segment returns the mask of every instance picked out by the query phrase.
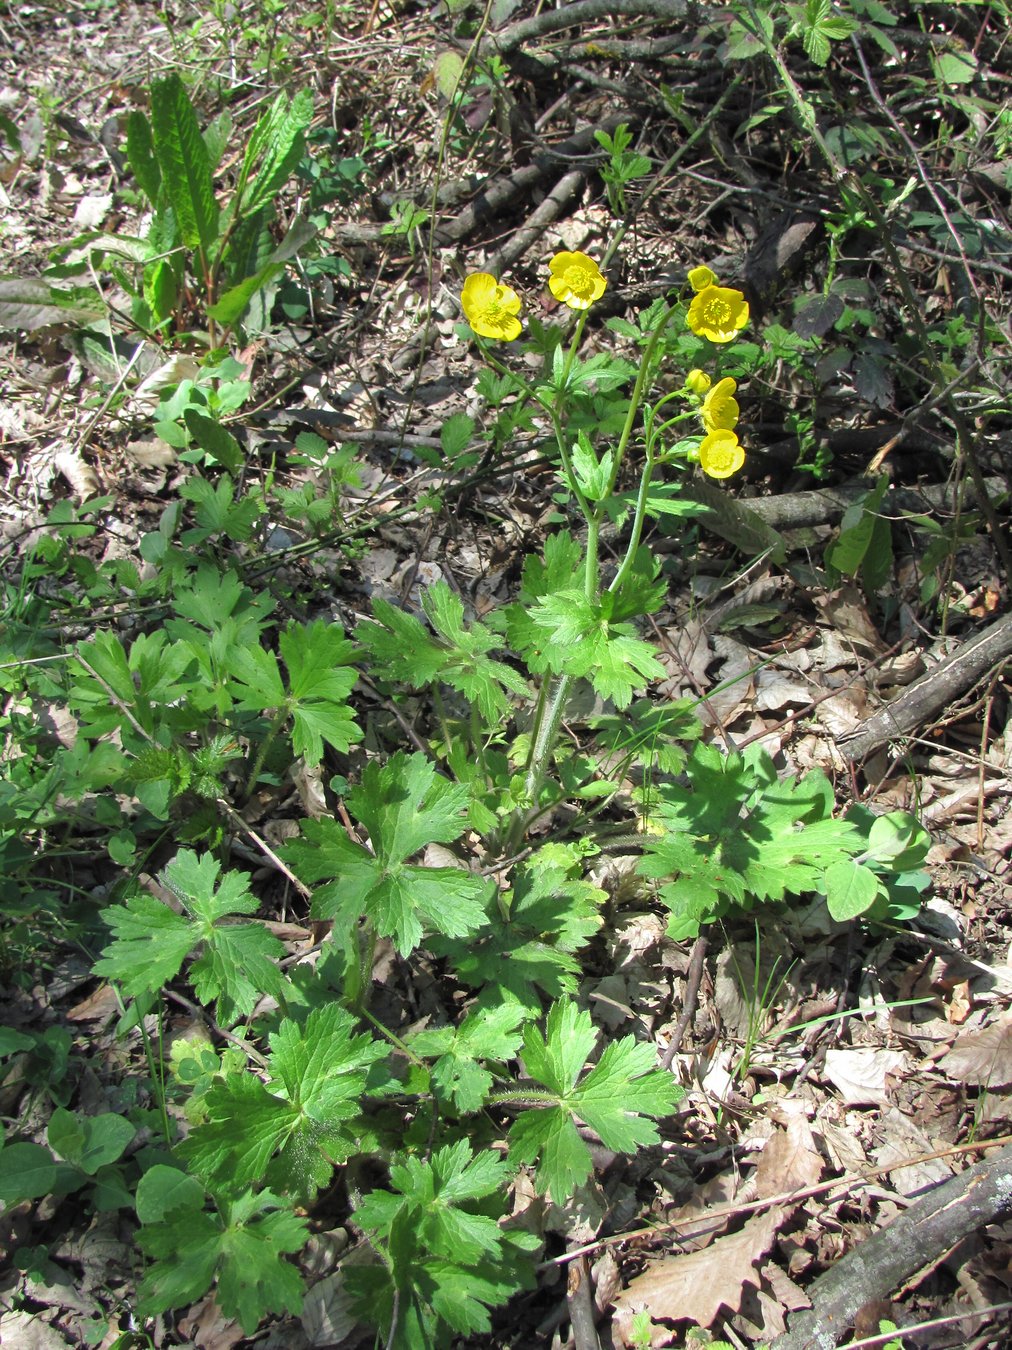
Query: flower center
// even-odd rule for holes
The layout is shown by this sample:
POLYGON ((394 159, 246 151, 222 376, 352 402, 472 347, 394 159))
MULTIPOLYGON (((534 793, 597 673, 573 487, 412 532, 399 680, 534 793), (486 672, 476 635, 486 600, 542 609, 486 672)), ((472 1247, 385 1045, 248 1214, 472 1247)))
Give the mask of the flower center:
POLYGON ((707 306, 707 320, 715 326, 723 327, 731 319, 731 310, 729 305, 721 299, 712 299, 707 306))
POLYGON ((563 279, 567 287, 577 295, 592 289, 586 270, 578 265, 573 264, 567 267, 563 275, 563 279))

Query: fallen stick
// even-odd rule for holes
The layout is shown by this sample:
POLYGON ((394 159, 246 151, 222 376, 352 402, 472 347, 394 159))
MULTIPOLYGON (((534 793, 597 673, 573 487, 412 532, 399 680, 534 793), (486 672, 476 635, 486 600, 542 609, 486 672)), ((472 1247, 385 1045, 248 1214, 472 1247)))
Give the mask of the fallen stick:
POLYGON ((852 763, 858 763, 890 740, 900 739, 928 723, 949 704, 984 678, 990 670, 1012 657, 1012 615, 1006 615, 972 637, 965 639, 957 650, 877 711, 857 731, 838 739, 837 744, 843 755, 852 763))
POLYGON ((813 1306, 789 1316, 789 1329, 772 1343, 771 1350, 830 1350, 847 1334, 860 1310, 868 1304, 888 1298, 918 1272, 926 1268, 967 1235, 1012 1213, 1012 1145, 1007 1145, 996 1154, 958 1174, 923 1196, 885 1227, 855 1247, 815 1281, 807 1292, 813 1306))

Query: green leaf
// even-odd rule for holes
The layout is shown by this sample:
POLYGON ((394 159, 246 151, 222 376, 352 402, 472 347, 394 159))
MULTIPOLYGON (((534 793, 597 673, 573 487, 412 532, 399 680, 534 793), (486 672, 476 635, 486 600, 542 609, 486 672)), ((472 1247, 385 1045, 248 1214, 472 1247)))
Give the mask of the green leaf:
POLYGON ((555 1098, 555 1105, 527 1110, 510 1129, 510 1158, 521 1163, 539 1162, 535 1183, 539 1191, 550 1190, 555 1201, 561 1204, 592 1173, 591 1152, 575 1127, 577 1118, 592 1127, 608 1147, 629 1152, 637 1146, 657 1142, 658 1134, 652 1119, 669 1115, 684 1094, 669 1073, 655 1069, 656 1057, 653 1046, 630 1037, 610 1043, 597 1065, 581 1079, 579 1074, 597 1039, 590 1017, 568 1000, 557 1002, 548 1014, 545 1036, 535 1027, 529 1025, 524 1036, 523 1059, 529 1075, 555 1098))
POLYGON ((85 291, 68 292, 59 290, 40 278, 0 275, 0 330, 21 330, 29 332, 54 324, 89 323, 102 318, 107 309, 96 292, 85 291))
POLYGON ((217 240, 219 211, 215 198, 208 152, 197 122, 197 118, 181 78, 174 73, 163 79, 153 81, 151 87, 151 122, 154 150, 168 200, 177 218, 184 243, 190 249, 207 255, 217 240))
POLYGON ((283 1193, 308 1201, 329 1182, 334 1164, 344 1162, 358 1145, 360 1131, 355 1128, 370 1067, 387 1055, 386 1047, 367 1034, 354 1035, 355 1020, 346 1010, 333 1003, 311 1011, 302 1025, 286 1018, 270 1039, 269 1084, 248 1073, 232 1075, 211 1087, 204 1099, 206 1122, 195 1126, 179 1151, 190 1167, 212 1190, 233 1191, 263 1180, 283 1193))
POLYGON ((35 1044, 34 1037, 26 1035, 11 1028, 0 1026, 0 1058, 33 1048, 35 1044))
POLYGON ((444 99, 449 100, 453 98, 464 70, 464 60, 458 52, 450 50, 445 50, 437 57, 433 70, 433 76, 439 92, 444 99))
POLYGON ((51 1148, 69 1163, 92 1176, 102 1167, 119 1159, 136 1134, 136 1129, 125 1117, 112 1113, 105 1113, 92 1117, 78 1115, 59 1107, 53 1113, 47 1131, 47 1138, 51 1148))
POLYGON ((580 965, 574 956, 599 929, 605 893, 582 879, 569 878, 562 867, 541 861, 537 855, 517 870, 512 890, 490 898, 487 914, 480 928, 465 942, 432 939, 429 944, 436 953, 449 957, 459 978, 472 987, 481 989, 484 1006, 519 1003, 529 1014, 541 1012, 540 991, 553 1000, 575 992, 580 965))
POLYGON ((278 995, 284 983, 275 961, 284 953, 281 945, 262 925, 224 923, 232 914, 255 912, 258 903, 249 891, 247 878, 239 872, 225 872, 218 886, 219 864, 209 853, 201 857, 189 850, 181 850, 161 875, 164 884, 177 898, 185 913, 179 914, 145 892, 130 897, 125 905, 106 909, 102 915, 116 936, 94 968, 96 972, 121 983, 128 998, 157 992, 177 975, 188 953, 200 944, 201 953, 190 971, 198 997, 207 1002, 215 1001, 218 1023, 229 1026, 250 1013, 262 994, 278 995))
POLYGON ((180 1169, 162 1164, 156 1164, 145 1172, 137 1184, 135 1209, 141 1224, 148 1225, 160 1222, 172 1211, 180 1208, 202 1210, 206 1199, 204 1189, 196 1179, 180 1169))
POLYGON ((141 1315, 150 1318, 173 1308, 186 1308, 204 1295, 217 1277, 217 1303, 226 1317, 238 1319, 247 1335, 251 1336, 267 1313, 300 1312, 303 1286, 296 1268, 278 1257, 301 1249, 308 1237, 308 1222, 279 1207, 282 1203, 267 1190, 255 1195, 249 1192, 234 1199, 221 1214, 196 1213, 191 1209, 175 1209, 165 1221, 141 1228, 136 1242, 155 1261, 137 1291, 141 1315))
POLYGON ((875 818, 868 835, 868 856, 870 860, 888 865, 891 871, 902 872, 915 869, 923 863, 931 846, 931 836, 915 818, 907 812, 897 811, 875 818))
POLYGON ((467 450, 475 431, 475 424, 472 418, 463 413, 454 413, 444 422, 440 432, 440 439, 444 455, 451 462, 455 460, 467 450))
POLYGON ((353 932, 363 914, 371 918, 382 936, 392 936, 404 956, 420 943, 424 928, 457 937, 473 931, 483 920, 481 900, 488 883, 462 869, 413 866, 404 861, 432 842, 451 843, 463 832, 469 793, 467 785, 453 785, 438 775, 424 755, 398 752, 382 765, 374 761, 365 766, 361 784, 347 796, 349 809, 368 830, 372 852, 351 840, 336 821, 304 821, 302 840, 295 841, 282 852, 307 885, 332 877, 314 896, 313 914, 334 920, 342 934, 353 932))
POLYGON ((946 51, 936 56, 932 55, 932 64, 937 79, 946 85, 955 86, 971 83, 977 74, 977 60, 973 52, 968 49, 946 51))
POLYGON ((279 646, 287 669, 290 694, 288 704, 294 719, 293 748, 312 768, 323 758, 323 740, 343 754, 363 736, 346 701, 358 677, 352 666, 356 651, 340 626, 318 620, 310 625, 290 623, 280 637, 279 646))
POLYGON ((207 306, 207 312, 210 317, 227 327, 232 327, 238 322, 248 307, 253 296, 270 285, 284 274, 285 268, 281 262, 268 262, 252 275, 248 276, 222 294, 216 303, 207 306))
POLYGON ((424 1161, 405 1153, 395 1158, 390 1167, 391 1190, 372 1191, 355 1212, 354 1219, 384 1256, 383 1265, 347 1267, 348 1286, 361 1313, 384 1331, 386 1345, 400 1350, 448 1343, 439 1323, 463 1334, 487 1333, 491 1327, 487 1309, 505 1302, 518 1289, 531 1287, 531 1270, 527 1254, 538 1245, 535 1236, 505 1230, 498 1224, 509 1166, 489 1150, 474 1155, 470 1142, 464 1139, 440 1148, 424 1161))
POLYGON ((493 1007, 476 1008, 468 1014, 456 1029, 448 1027, 424 1031, 411 1038, 410 1045, 415 1053, 424 1057, 437 1056, 431 1070, 433 1087, 463 1115, 480 1110, 492 1086, 493 1075, 482 1061, 508 1061, 515 1057, 521 1038, 519 1028, 526 1015, 526 1009, 518 1002, 508 1001, 493 1007))
POLYGON ((133 110, 128 117, 126 147, 127 160, 138 184, 153 207, 157 205, 161 187, 161 171, 156 160, 150 121, 141 110, 133 110))
POLYGON ((286 93, 280 93, 268 110, 261 114, 248 143, 240 182, 248 183, 254 166, 260 163, 255 179, 239 196, 238 214, 250 215, 270 204, 295 170, 305 151, 304 132, 312 120, 313 100, 310 90, 306 89, 297 92, 290 102, 286 93))
POLYGON ((191 407, 185 410, 184 419, 187 428, 198 446, 234 476, 240 473, 245 464, 245 456, 238 441, 219 421, 191 407))
POLYGON ((826 869, 860 852, 860 831, 853 823, 831 819, 833 798, 830 782, 817 770, 800 780, 790 777, 778 780, 771 758, 763 751, 723 755, 716 747, 696 745, 687 766, 687 785, 664 784, 659 787, 658 815, 666 830, 664 837, 647 836, 640 874, 669 880, 659 893, 674 915, 670 935, 695 936, 700 924, 712 921, 734 903, 749 907, 754 903, 818 890, 826 869))
POLYGON ((11 1208, 25 1200, 37 1199, 50 1193, 56 1184, 59 1169, 48 1149, 39 1145, 25 1142, 6 1145, 0 1152, 0 1199, 6 1207, 11 1208))
POLYGON ((870 868, 849 859, 832 864, 826 871, 821 884, 831 916, 840 923, 859 917, 869 909, 884 890, 878 878, 870 868))

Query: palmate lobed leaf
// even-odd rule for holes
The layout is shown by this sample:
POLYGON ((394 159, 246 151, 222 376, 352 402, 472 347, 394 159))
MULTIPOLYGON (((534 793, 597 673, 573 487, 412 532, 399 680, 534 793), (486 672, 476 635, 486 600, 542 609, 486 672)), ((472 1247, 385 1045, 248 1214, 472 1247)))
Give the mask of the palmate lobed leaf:
POLYGON ((284 953, 281 944, 259 924, 222 924, 229 915, 249 913, 258 907, 245 875, 231 870, 220 877, 220 866, 210 853, 200 856, 190 850, 181 850, 161 875, 165 885, 177 898, 186 913, 177 914, 163 902, 143 892, 130 897, 125 905, 109 907, 102 914, 115 935, 94 968, 97 973, 121 983, 129 998, 156 992, 177 976, 188 953, 202 943, 204 949, 193 967, 194 987, 202 1001, 216 1000, 216 1018, 225 1026, 250 1013, 261 994, 278 992, 283 981, 275 961, 284 953))
POLYGON ((549 1190, 559 1204, 591 1174, 591 1152, 575 1126, 577 1118, 595 1130, 607 1146, 623 1151, 658 1141, 658 1132, 652 1119, 669 1115, 684 1094, 669 1073, 655 1069, 655 1049, 628 1036, 607 1046, 598 1063, 582 1079, 578 1076, 597 1039, 590 1017, 568 1000, 557 1002, 549 1012, 544 1036, 536 1027, 527 1027, 522 1057, 529 1076, 557 1098, 555 1105, 527 1110, 510 1128, 510 1157, 514 1162, 537 1163, 536 1186, 541 1191, 549 1190))
POLYGON ((328 1182, 335 1163, 344 1161, 357 1146, 358 1131, 350 1124, 359 1114, 369 1069, 387 1055, 387 1048, 367 1034, 356 1034, 354 1017, 335 1003, 311 1011, 302 1024, 287 1018, 270 1038, 269 1085, 249 1073, 231 1075, 211 1088, 205 1098, 206 1122, 195 1127, 178 1152, 210 1188, 228 1192, 265 1179, 280 1191, 309 1200, 328 1182))
POLYGON ((267 1313, 299 1313, 304 1286, 296 1268, 278 1257, 302 1249, 308 1237, 307 1221, 287 1211, 270 1191, 248 1192, 221 1206, 223 1213, 211 1214, 188 1202, 170 1210, 160 1222, 141 1227, 136 1242, 154 1261, 138 1290, 138 1303, 144 1317, 156 1316, 171 1308, 183 1308, 203 1297, 217 1277, 217 1302, 226 1317, 238 1319, 247 1335, 251 1335, 267 1313))
POLYGON ((573 991, 580 964, 573 956, 599 928, 605 892, 582 880, 569 878, 561 865, 545 864, 537 854, 518 870, 513 888, 502 896, 489 896, 482 923, 467 943, 435 939, 429 945, 437 954, 449 957, 459 978, 481 991, 484 1006, 519 1003, 529 1014, 541 1012, 541 992, 554 999, 573 991))

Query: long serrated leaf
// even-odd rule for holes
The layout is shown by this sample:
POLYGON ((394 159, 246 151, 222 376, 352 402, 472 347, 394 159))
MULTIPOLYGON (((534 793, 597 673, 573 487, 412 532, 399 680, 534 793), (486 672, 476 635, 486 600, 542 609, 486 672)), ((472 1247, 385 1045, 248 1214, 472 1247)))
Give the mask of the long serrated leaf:
POLYGON ((239 209, 243 215, 254 212, 270 203, 284 185, 304 153, 303 132, 312 119, 312 97, 308 90, 301 90, 289 103, 285 95, 280 95, 255 129, 246 158, 244 170, 250 171, 262 154, 262 163, 255 179, 241 198, 239 209))
POLYGON ((195 112, 179 75, 173 74, 164 79, 153 81, 151 89, 151 116, 154 150, 168 199, 177 217, 183 239, 189 249, 207 253, 217 238, 219 210, 215 199, 208 152, 199 128, 195 112))
POLYGON ((155 154, 151 125, 146 115, 141 110, 135 110, 130 113, 127 125, 126 153, 129 164, 138 184, 152 205, 156 205, 161 188, 161 172, 155 154))

